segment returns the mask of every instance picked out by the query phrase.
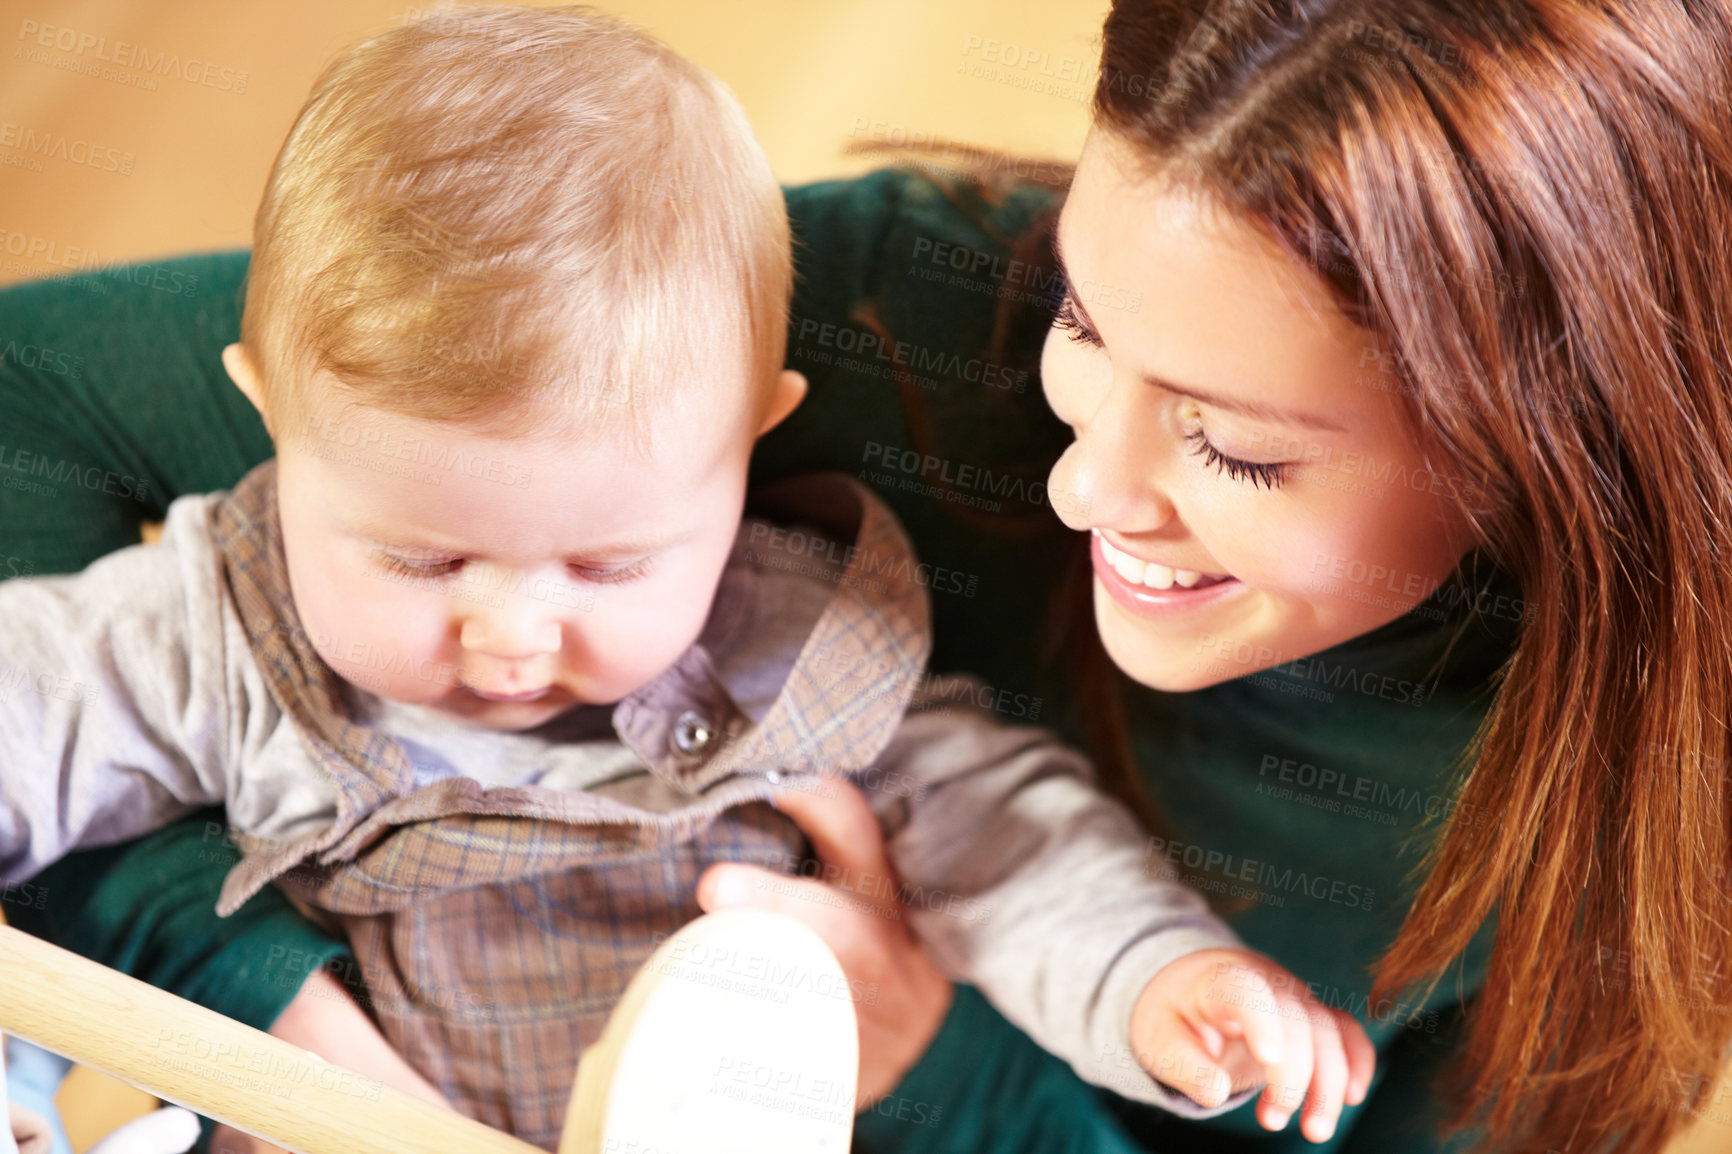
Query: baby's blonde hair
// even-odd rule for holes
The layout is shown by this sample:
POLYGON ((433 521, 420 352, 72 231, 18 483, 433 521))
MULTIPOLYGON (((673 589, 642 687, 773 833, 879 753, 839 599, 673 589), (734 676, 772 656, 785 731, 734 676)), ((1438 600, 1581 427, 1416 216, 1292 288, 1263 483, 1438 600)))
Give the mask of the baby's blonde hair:
POLYGON ((295 439, 313 410, 306 382, 321 369, 337 378, 341 401, 422 419, 472 425, 505 437, 579 428, 644 410, 676 376, 713 377, 718 363, 748 364, 755 384, 781 369, 792 276, 786 211, 779 187, 738 103, 720 82, 643 32, 586 7, 488 7, 442 8, 347 49, 319 78, 277 157, 256 217, 241 335, 264 375, 264 409, 274 437, 295 439))

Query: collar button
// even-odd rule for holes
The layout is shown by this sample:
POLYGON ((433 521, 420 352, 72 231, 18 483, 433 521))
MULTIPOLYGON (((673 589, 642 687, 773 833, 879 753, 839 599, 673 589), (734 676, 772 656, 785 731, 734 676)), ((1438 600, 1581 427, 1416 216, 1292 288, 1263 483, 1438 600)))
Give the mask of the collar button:
POLYGON ((690 756, 702 753, 713 743, 716 733, 714 726, 702 714, 689 709, 678 716, 672 729, 671 742, 677 752, 690 756))

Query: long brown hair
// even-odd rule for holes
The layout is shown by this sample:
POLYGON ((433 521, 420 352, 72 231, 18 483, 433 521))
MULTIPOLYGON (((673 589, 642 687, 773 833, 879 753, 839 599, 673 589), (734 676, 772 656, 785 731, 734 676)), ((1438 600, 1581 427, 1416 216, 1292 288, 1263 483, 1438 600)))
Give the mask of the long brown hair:
POLYGON ((1531 1151, 1658 1150, 1717 1077, 1732 1028, 1728 706, 1732 706, 1732 345, 1724 310, 1732 300, 1732 15, 1725 1, 1117 0, 1107 21, 1095 106, 1098 126, 1135 146, 1150 165, 1266 230, 1335 289, 1344 310, 1390 343, 1415 426, 1477 492, 1464 512, 1493 559, 1515 575, 1533 609, 1464 768, 1463 801, 1499 821, 1451 824, 1433 843, 1413 908, 1376 971, 1376 998, 1435 983, 1490 913, 1498 916, 1497 944, 1454 1082, 1454 1129, 1481 1124, 1492 1148, 1531 1151))

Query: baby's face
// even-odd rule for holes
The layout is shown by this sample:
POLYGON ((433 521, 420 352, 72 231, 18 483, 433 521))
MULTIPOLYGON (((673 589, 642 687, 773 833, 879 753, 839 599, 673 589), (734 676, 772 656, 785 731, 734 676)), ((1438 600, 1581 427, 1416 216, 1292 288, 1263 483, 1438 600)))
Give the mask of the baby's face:
POLYGON ((626 447, 626 437, 504 439, 371 409, 313 416, 299 438, 279 438, 278 479, 281 526, 295 605, 316 650, 347 681, 391 700, 430 707, 493 730, 532 728, 579 704, 615 703, 661 674, 697 639, 705 621, 742 515, 749 456, 762 416, 741 390, 703 389, 711 398, 672 416, 652 417, 645 452, 626 447))

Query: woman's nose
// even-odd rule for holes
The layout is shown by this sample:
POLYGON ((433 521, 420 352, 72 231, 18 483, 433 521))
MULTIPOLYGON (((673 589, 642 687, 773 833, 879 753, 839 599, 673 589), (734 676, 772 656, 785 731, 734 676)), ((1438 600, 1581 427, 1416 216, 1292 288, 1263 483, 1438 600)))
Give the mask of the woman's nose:
POLYGON ((1076 439, 1054 466, 1048 486, 1056 510, 1070 529, 1109 528, 1126 532, 1144 533, 1161 528, 1175 515, 1172 503, 1157 480, 1158 430, 1140 426, 1125 388, 1115 387, 1087 422, 1075 427, 1076 439))

